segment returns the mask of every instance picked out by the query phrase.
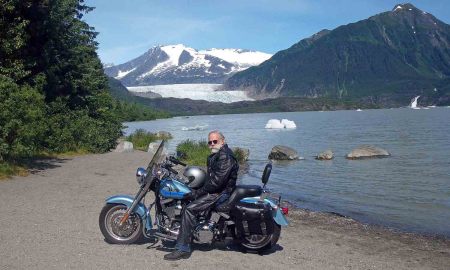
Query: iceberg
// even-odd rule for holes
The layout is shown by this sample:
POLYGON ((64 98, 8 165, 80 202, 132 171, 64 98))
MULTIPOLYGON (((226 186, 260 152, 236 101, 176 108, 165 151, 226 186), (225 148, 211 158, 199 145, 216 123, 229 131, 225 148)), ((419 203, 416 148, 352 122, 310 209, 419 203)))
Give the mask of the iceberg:
POLYGON ((265 128, 268 129, 285 129, 283 128, 291 129, 296 128, 296 125, 294 121, 291 121, 287 119, 282 119, 281 121, 277 119, 271 119, 266 123, 265 128))
POLYGON ((282 119, 281 123, 283 124, 285 128, 290 129, 296 128, 296 125, 294 121, 291 121, 287 119, 282 119))
POLYGON ((276 119, 271 119, 266 123, 265 128, 268 129, 282 129, 284 128, 284 124, 281 123, 280 120, 276 119))
POLYGON ((195 125, 197 126, 189 127, 182 127, 182 129, 180 130, 187 131, 199 130, 203 130, 209 125, 195 125))

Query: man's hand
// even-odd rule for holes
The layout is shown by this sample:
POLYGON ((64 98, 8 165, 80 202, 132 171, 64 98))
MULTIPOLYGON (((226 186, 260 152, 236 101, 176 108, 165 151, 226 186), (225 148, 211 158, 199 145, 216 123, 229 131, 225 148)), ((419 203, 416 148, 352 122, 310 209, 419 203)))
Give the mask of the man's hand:
POLYGON ((183 195, 182 199, 185 200, 194 200, 195 198, 195 194, 192 192, 187 193, 183 194, 183 195))

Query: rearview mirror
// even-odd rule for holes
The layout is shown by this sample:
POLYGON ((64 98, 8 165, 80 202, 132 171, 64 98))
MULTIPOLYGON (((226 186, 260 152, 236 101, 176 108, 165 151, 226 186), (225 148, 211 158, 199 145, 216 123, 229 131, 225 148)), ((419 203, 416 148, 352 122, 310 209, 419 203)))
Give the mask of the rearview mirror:
POLYGON ((265 167, 262 177, 262 182, 264 185, 264 187, 267 183, 269 179, 271 172, 272 168, 272 164, 268 163, 265 167))

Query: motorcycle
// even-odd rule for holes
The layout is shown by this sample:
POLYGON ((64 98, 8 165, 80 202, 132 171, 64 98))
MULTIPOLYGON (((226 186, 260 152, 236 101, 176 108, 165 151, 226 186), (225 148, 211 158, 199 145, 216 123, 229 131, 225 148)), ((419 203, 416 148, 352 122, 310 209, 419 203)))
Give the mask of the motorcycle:
MULTIPOLYGON (((140 187, 138 192, 134 197, 127 195, 117 195, 107 198, 99 217, 100 230, 108 243, 117 244, 131 244, 149 238, 166 241, 176 241, 181 224, 181 215, 183 207, 190 202, 183 198, 183 195, 202 186, 206 179, 206 173, 199 167, 188 167, 184 170, 183 177, 179 177, 177 171, 172 168, 176 165, 187 167, 184 163, 172 156, 163 159, 161 155, 166 142, 162 141, 147 168, 138 168, 136 174, 137 181, 140 187), (144 201, 146 195, 150 191, 154 193, 154 201, 147 206, 144 201), (154 215, 155 221, 152 225, 151 209, 155 206, 154 215)), ((218 203, 210 211, 206 211, 198 218, 198 223, 193 232, 193 241, 199 243, 210 243, 232 239, 247 250, 258 251, 269 249, 276 244, 280 236, 282 226, 287 226, 288 222, 286 218, 288 207, 281 207, 281 196, 277 200, 269 198, 270 192, 266 187, 272 168, 271 164, 267 164, 262 175, 263 187, 256 185, 237 185, 227 200, 218 203)))

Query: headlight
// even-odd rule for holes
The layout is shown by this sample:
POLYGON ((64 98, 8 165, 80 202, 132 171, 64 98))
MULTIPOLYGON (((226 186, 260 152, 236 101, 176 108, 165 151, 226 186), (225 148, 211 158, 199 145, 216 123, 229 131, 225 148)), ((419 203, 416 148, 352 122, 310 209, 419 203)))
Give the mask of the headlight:
POLYGON ((139 167, 136 172, 136 179, 139 185, 142 185, 146 176, 147 176, 147 171, 143 168, 139 167))

